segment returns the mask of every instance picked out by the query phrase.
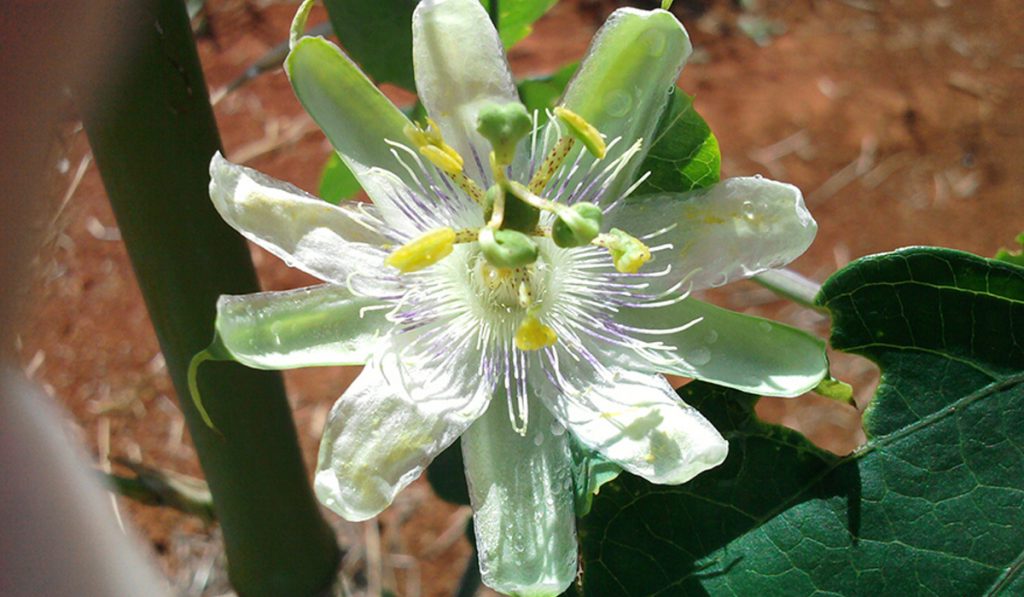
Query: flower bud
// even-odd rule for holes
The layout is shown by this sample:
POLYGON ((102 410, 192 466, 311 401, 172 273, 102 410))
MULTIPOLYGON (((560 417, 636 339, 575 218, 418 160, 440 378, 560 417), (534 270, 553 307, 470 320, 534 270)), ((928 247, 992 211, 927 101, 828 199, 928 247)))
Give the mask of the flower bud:
POLYGON ((478 238, 480 248, 484 256, 491 265, 501 268, 518 268, 532 263, 537 260, 539 250, 537 245, 529 236, 514 230, 494 230, 488 227, 483 227, 480 231, 478 238))
POLYGON ((521 138, 529 133, 533 124, 532 120, 525 106, 517 101, 505 104, 489 104, 480 109, 477 118, 477 131, 491 143, 494 151, 496 163, 500 166, 506 166, 511 164, 514 157, 516 146, 521 138))
POLYGON ((584 202, 573 204, 569 209, 560 211, 552 227, 552 238, 556 245, 565 248, 582 246, 591 242, 600 232, 603 216, 602 211, 595 204, 584 202))

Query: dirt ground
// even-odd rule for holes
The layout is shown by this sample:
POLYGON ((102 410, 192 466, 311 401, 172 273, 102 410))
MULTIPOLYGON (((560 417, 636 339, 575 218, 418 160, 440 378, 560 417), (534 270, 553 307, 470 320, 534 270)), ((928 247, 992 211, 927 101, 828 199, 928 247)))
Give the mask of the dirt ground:
MULTIPOLYGON (((677 0, 675 10, 690 32, 696 50, 680 81, 721 142, 724 177, 759 173, 799 185, 820 227, 818 241, 792 267, 819 282, 856 257, 909 245, 943 245, 989 256, 1024 229, 1024 113, 1017 102, 1024 92, 1024 5, 1018 0, 804 0, 731 3, 724 0, 677 0)), ((24 370, 68 409, 68 426, 100 466, 120 457, 199 477, 200 473, 159 350, 83 134, 69 129, 55 173, 60 210, 37 264, 36 296, 18 342, 24 370)), ((451 595, 470 551, 460 532, 468 512, 439 501, 422 480, 403 493, 377 524, 349 524, 328 513, 346 550, 345 572, 356 578, 379 572, 385 587, 407 597, 451 595), (366 549, 380 544, 380 570, 365 571, 366 549)), ((227 156, 314 191, 329 146, 294 98, 282 72, 272 72, 225 96, 215 107, 227 156)), ((117 499, 119 515, 141 532, 173 586, 184 595, 219 595, 227 592, 216 529, 190 516, 117 499)), ((210 34, 199 41, 209 88, 217 92, 285 37, 295 4, 248 0, 209 1, 210 34)), ((566 0, 537 23, 534 34, 509 54, 518 76, 542 74, 582 55, 591 36, 615 5, 611 0, 566 0)), ((793 400, 765 399, 758 406, 763 418, 800 429, 820 445, 843 454, 864 440, 857 410, 813 395, 793 400)), ((288 372, 288 390, 307 460, 311 465, 327 411, 357 371, 326 369, 288 372)), ((827 321, 820 315, 782 301, 754 284, 740 283, 711 297, 727 308, 771 316, 827 335, 827 321)), ((252 252, 266 290, 304 286, 312 280, 256 249, 252 252)), ((859 410, 867 405, 878 373, 862 360, 836 356, 835 373, 856 386, 859 410)))

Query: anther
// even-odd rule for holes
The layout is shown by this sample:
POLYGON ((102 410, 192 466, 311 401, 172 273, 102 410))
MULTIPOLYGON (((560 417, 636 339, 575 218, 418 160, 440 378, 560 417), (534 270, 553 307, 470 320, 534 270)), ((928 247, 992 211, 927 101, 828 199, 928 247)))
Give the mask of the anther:
POLYGON ((457 239, 457 233, 452 228, 441 228, 427 232, 398 248, 385 259, 385 263, 404 273, 414 272, 431 266, 450 254, 457 239))
POLYGON ((640 240, 617 228, 613 228, 609 233, 599 235, 591 243, 608 249, 612 257, 616 270, 623 273, 636 273, 647 262, 651 259, 650 249, 640 240))
POLYGON ((545 325, 534 315, 530 313, 523 321, 518 328, 514 338, 514 341, 517 348, 523 351, 539 350, 557 343, 557 335, 553 329, 545 325))
POLYGON ((589 152, 595 157, 602 160, 606 154, 606 146, 604 140, 599 131, 582 117, 569 109, 560 106, 553 109, 554 113, 568 128, 570 133, 577 139, 582 142, 589 152))
POLYGON ((467 177, 463 171, 464 165, 464 159, 456 150, 445 142, 439 128, 435 122, 428 117, 426 121, 426 127, 420 127, 411 123, 406 125, 403 132, 410 141, 424 157, 443 172, 477 203, 482 203, 484 192, 477 184, 467 177))

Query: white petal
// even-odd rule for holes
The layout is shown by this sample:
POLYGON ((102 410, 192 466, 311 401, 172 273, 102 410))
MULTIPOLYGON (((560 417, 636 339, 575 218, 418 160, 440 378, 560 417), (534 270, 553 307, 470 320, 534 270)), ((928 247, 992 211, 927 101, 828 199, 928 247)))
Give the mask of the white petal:
POLYGON ((364 364, 380 334, 390 329, 391 325, 385 318, 386 309, 380 309, 378 301, 354 295, 343 286, 323 285, 281 292, 268 292, 237 296, 224 295, 218 300, 216 326, 218 337, 234 358, 249 367, 278 370, 302 367, 364 364))
MULTIPOLYGON (((417 384, 417 378, 410 378, 393 353, 386 353, 379 359, 373 359, 333 407, 326 425, 321 443, 315 480, 315 491, 322 503, 346 519, 356 521, 371 518, 388 506, 398 492, 417 478, 431 461, 465 431, 487 407, 490 393, 478 392, 458 396, 453 393, 463 388, 449 389, 432 398, 423 394, 424 386, 416 385, 413 392, 406 384, 417 384)), ((427 381, 433 389, 442 386, 446 380, 442 371, 433 371, 440 378, 427 381)))
POLYGON ((251 240, 289 264, 328 282, 344 286, 352 273, 377 274, 384 270, 383 261, 387 254, 380 246, 390 241, 382 232, 386 228, 372 207, 364 204, 348 203, 339 207, 316 198, 287 183, 273 179, 254 170, 231 163, 217 153, 210 163, 210 195, 217 210, 227 223, 251 240))
POLYGON ((501 42, 485 10, 478 0, 422 0, 413 14, 413 58, 417 88, 428 113, 440 126, 447 142, 463 156, 468 176, 483 183, 490 180, 487 162, 490 146, 476 131, 476 120, 479 109, 488 102, 505 103, 519 100, 501 42))
MULTIPOLYGON (((621 138, 601 163, 610 163, 630 148, 635 141, 642 138, 644 146, 608 184, 605 196, 616 197, 630 185, 645 154, 663 109, 667 102, 669 89, 674 86, 692 47, 685 29, 673 15, 663 10, 646 11, 630 8, 622 8, 614 12, 594 37, 590 47, 576 74, 567 86, 562 104, 588 121, 610 141, 621 138)), ((579 174, 574 176, 569 186, 575 185, 593 159, 587 154, 582 156, 579 174)), ((599 198, 593 197, 582 200, 594 201, 599 198)))
POLYGON ((606 220, 608 226, 620 228, 654 246, 671 243, 673 248, 654 252, 654 258, 644 269, 652 271, 671 265, 672 273, 659 281, 665 288, 685 279, 685 288, 698 289, 720 285, 774 268, 782 267, 804 252, 813 240, 818 227, 804 204, 801 192, 794 186, 757 177, 729 178, 706 189, 680 194, 660 194, 627 199, 618 203, 609 213, 606 220))
POLYGON ((576 362, 563 348, 549 349, 542 372, 531 371, 531 387, 564 427, 573 433, 581 443, 633 473, 659 484, 680 484, 724 461, 729 445, 707 420, 695 409, 685 404, 661 375, 634 371, 614 365, 593 366, 585 361, 576 362))
POLYGON ((547 410, 535 402, 529 412, 527 434, 524 438, 514 431, 508 416, 506 397, 499 391, 488 410, 462 437, 462 451, 474 514, 474 524, 483 582, 497 591, 512 595, 558 595, 570 585, 577 573, 575 523, 571 461, 567 433, 552 433, 557 424, 547 410))
POLYGON ((668 334, 632 333, 639 339, 662 343, 671 349, 659 354, 636 355, 634 367, 691 377, 758 395, 773 396, 795 396, 812 390, 828 373, 828 364, 823 341, 803 331, 778 323, 729 311, 691 298, 674 304, 655 308, 621 309, 617 317, 619 323, 641 330, 651 330, 686 327, 668 334))

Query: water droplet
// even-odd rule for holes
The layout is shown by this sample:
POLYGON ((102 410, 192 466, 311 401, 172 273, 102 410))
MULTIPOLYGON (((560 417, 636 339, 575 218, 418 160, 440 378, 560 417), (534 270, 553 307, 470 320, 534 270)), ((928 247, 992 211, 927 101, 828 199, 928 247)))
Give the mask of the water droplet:
POLYGON ((744 218, 750 221, 752 221, 756 218, 757 214, 756 209, 754 205, 751 201, 745 201, 742 203, 741 210, 744 218))
POLYGON ((708 344, 712 344, 716 342, 719 336, 716 330, 709 330, 705 337, 705 342, 708 344))
POLYGON ((667 44, 667 40, 665 36, 661 31, 655 30, 648 30, 643 37, 643 41, 650 56, 655 57, 661 56, 665 51, 667 44))
POLYGON ((536 446, 540 446, 543 444, 544 438, 543 434, 539 432, 535 435, 535 436, 533 440, 534 445, 536 446))
POLYGON ((773 330, 773 326, 769 322, 765 321, 759 321, 758 324, 758 328, 765 333, 769 333, 773 330))
POLYGON ((698 347, 689 352, 687 359, 691 364, 699 366, 708 363, 711 359, 711 352, 709 348, 705 347, 698 347))
POLYGON ((553 436, 558 437, 565 433, 565 430, 559 423, 555 422, 551 426, 551 432, 553 436))
POLYGON ((725 273, 721 273, 716 279, 712 281, 710 285, 713 287, 719 287, 724 285, 729 282, 729 276, 725 273))
POLYGON ((610 115, 614 117, 622 117, 628 114, 632 106, 632 100, 630 96, 626 91, 620 90, 616 90, 609 92, 605 99, 605 111, 610 115))

